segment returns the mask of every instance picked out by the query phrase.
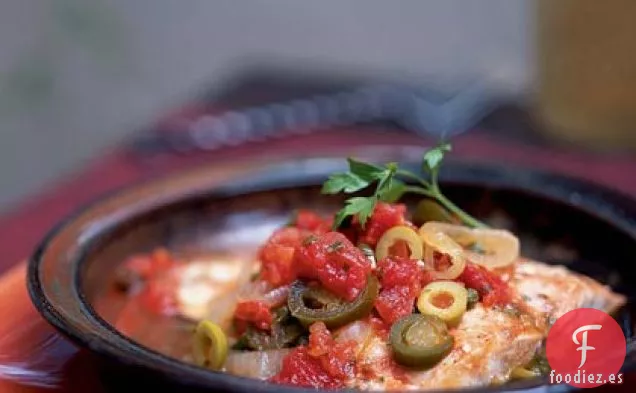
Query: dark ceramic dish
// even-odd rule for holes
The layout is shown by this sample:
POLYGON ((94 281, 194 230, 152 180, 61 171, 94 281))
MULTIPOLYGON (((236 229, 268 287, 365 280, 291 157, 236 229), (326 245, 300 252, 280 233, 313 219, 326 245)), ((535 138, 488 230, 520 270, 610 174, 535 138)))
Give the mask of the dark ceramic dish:
MULTIPOLYGON (((122 335, 112 327, 113 316, 122 308, 115 301, 100 307, 100 302, 111 284, 113 270, 126 256, 162 245, 176 252, 191 255, 220 250, 253 249, 274 227, 283 223, 294 208, 300 207, 333 210, 342 202, 339 198, 320 196, 318 186, 330 172, 344 169, 344 159, 325 158, 288 162, 219 183, 205 170, 140 185, 104 198, 85 208, 53 229, 30 259, 28 286, 34 304, 46 320, 78 344, 98 354, 104 367, 105 382, 119 390, 123 387, 173 389, 177 391, 274 392, 300 392, 306 389, 286 387, 204 370, 167 355, 175 348, 178 334, 161 340, 163 346, 146 339, 144 334, 132 338, 122 335), (236 232, 247 225, 254 231, 248 234, 236 232)), ((636 281, 636 203, 627 197, 594 185, 551 174, 511 168, 501 165, 451 163, 443 167, 442 184, 449 196, 475 215, 515 231, 522 238, 522 253, 548 262, 561 263, 609 284, 630 297, 630 304, 618 315, 626 336, 631 338, 633 326, 630 311, 636 292, 630 285, 636 281)), ((568 390, 565 386, 547 386, 544 380, 531 380, 498 387, 465 390, 473 392, 496 392, 519 389, 529 391, 568 390)), ((371 155, 379 162, 406 156, 398 151, 376 152, 371 155)), ((623 370, 634 370, 636 356, 629 354, 623 370)), ((157 326, 157 321, 147 321, 150 327, 157 326)), ((415 163, 404 162, 405 166, 417 167, 415 163)), ((161 325, 170 326, 171 321, 162 321, 161 325)))

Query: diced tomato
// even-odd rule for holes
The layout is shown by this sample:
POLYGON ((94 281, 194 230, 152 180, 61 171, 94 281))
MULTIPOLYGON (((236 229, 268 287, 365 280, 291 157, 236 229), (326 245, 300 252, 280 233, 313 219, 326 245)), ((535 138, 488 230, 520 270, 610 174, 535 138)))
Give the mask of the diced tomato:
POLYGON ((319 359, 310 356, 306 347, 300 347, 296 348, 284 358, 281 371, 276 375, 270 379, 271 382, 290 385, 315 388, 320 389, 334 389, 344 387, 344 382, 340 379, 332 377, 323 367, 319 359))
POLYGON ((314 212, 309 210, 301 209, 297 213, 294 225, 297 229, 307 230, 317 234, 325 233, 330 231, 333 223, 333 218, 329 219, 326 219, 314 212))
POLYGON ((309 336, 308 351, 310 355, 314 357, 318 357, 327 354, 331 348, 334 344, 334 340, 330 333, 325 324, 321 322, 318 322, 311 325, 309 330, 310 334, 309 336))
POLYGON ((328 374, 335 378, 346 379, 355 376, 354 364, 355 356, 354 349, 357 343, 352 340, 345 342, 336 342, 323 322, 318 322, 311 325, 309 330, 310 332, 309 338, 308 353, 315 358, 320 358, 321 364, 328 374))
POLYGON ((377 203, 371 216, 366 223, 364 229, 361 229, 359 224, 357 218, 354 218, 354 224, 358 229, 360 233, 359 242, 366 244, 372 247, 376 245, 381 236, 390 228, 399 225, 405 225, 407 222, 405 216, 407 209, 404 204, 391 204, 383 202, 377 203))
POLYGON ((381 279, 382 288, 387 288, 399 286, 405 286, 419 288, 420 276, 420 269, 417 265, 417 261, 402 257, 388 257, 378 262, 378 268, 381 279))
POLYGON ((420 293, 422 280, 421 271, 416 261, 401 257, 388 257, 378 262, 378 269, 381 279, 382 288, 378 297, 375 302, 375 308, 382 319, 387 323, 391 324, 403 317, 412 313, 415 300, 420 293))
POLYGON ((411 314, 413 310, 414 300, 417 295, 408 287, 404 286, 399 286, 397 287, 382 289, 382 290, 375 302, 375 308, 383 320, 390 324, 392 324, 403 317, 411 314))
POLYGON ((321 364, 328 374, 334 378, 339 378, 345 380, 355 376, 355 349, 357 345, 356 341, 351 340, 343 343, 336 343, 326 355, 320 357, 321 364))
POLYGON ((238 321, 252 323, 257 328, 263 330, 269 330, 273 320, 273 316, 267 304, 262 301, 243 301, 238 303, 237 307, 234 314, 234 318, 238 321))
POLYGON ((297 271, 295 267, 295 259, 296 251, 309 236, 314 236, 323 234, 331 230, 332 220, 323 218, 316 213, 308 210, 299 210, 292 226, 279 229, 273 233, 267 241, 261 248, 259 254, 259 258, 262 264, 261 274, 261 278, 276 287, 290 283, 297 278, 297 271))
POLYGON ((466 267, 457 280, 464 283, 466 287, 474 289, 481 295, 482 303, 486 306, 503 306, 509 304, 511 300, 510 288, 499 276, 483 267, 473 263, 467 263, 466 267))
POLYGON ((323 322, 317 322, 310 326, 309 343, 307 347, 298 347, 283 360, 283 366, 280 373, 270 380, 274 382, 321 388, 331 388, 344 387, 344 381, 355 376, 355 341, 351 340, 346 342, 336 342, 323 322))
POLYGON ((325 288, 348 301, 355 299, 365 286, 367 281, 367 276, 371 270, 371 265, 361 250, 353 245, 343 234, 336 232, 329 232, 322 235, 308 239, 297 249, 296 262, 298 266, 299 276, 320 281, 325 288))
POLYGON ((153 276, 166 271, 173 267, 174 261, 169 252, 162 248, 160 248, 151 253, 142 255, 133 255, 124 262, 122 267, 131 271, 136 274, 140 278, 145 280, 153 276))
POLYGON ((290 283, 296 279, 296 271, 294 267, 294 260, 296 249, 310 233, 293 227, 286 227, 275 231, 260 250, 259 257, 262 265, 261 272, 261 278, 276 287, 290 283))
POLYGON ((141 292, 137 295, 142 306, 151 312, 157 315, 172 316, 176 315, 178 311, 176 296, 176 283, 173 277, 167 276, 162 277, 156 277, 148 281, 141 292))

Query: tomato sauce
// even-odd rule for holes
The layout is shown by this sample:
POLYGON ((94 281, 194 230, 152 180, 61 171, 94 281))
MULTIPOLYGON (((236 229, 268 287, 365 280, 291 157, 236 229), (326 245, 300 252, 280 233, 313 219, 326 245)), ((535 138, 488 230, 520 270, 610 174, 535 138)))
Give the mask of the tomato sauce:
POLYGON ((376 334, 383 339, 388 340, 389 335, 391 326, 388 324, 381 318, 373 314, 368 317, 368 322, 371 326, 376 334))
POLYGON ((332 377, 323 367, 319 359, 310 356, 306 347, 297 347, 288 355, 284 358, 282 368, 280 372, 269 380, 275 383, 322 389, 335 389, 344 387, 344 382, 340 379, 332 377))
POLYGON ((330 332, 322 322, 317 322, 310 326, 309 344, 305 347, 298 347, 285 357, 281 371, 270 380, 274 382, 318 388, 340 388, 345 386, 345 381, 355 376, 355 341, 341 342, 335 342, 330 332))
POLYGON ((148 310, 157 315, 172 316, 176 315, 178 311, 176 296, 176 288, 177 284, 173 277, 162 277, 160 278, 153 278, 148 281, 142 290, 137 296, 140 304, 148 310))
POLYGON ((176 264, 169 252, 163 248, 159 248, 151 253, 140 255, 134 255, 130 257, 122 264, 122 268, 127 270, 135 274, 140 278, 146 280, 152 277, 168 271, 176 264))
POLYGON ((142 288, 134 294, 133 300, 155 315, 172 316, 177 314, 177 303, 175 289, 177 284, 173 269, 177 264, 176 262, 167 250, 160 248, 146 255, 136 255, 132 256, 125 261, 120 268, 119 272, 123 272, 127 273, 128 277, 134 276, 142 288))

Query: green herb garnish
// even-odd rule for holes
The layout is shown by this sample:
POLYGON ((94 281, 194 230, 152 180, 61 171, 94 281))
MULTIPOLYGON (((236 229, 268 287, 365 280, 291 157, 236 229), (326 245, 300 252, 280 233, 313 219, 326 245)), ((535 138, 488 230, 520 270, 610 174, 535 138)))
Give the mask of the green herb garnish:
POLYGON ((307 246, 317 242, 318 238, 317 236, 312 234, 305 238, 302 243, 305 246, 307 246))
POLYGON ((340 250, 344 247, 344 245, 342 241, 335 241, 334 243, 330 244, 327 248, 329 252, 336 252, 340 250))
POLYGON ((408 192, 422 195, 435 200, 446 209, 454 214, 465 224, 471 227, 487 227, 483 223, 466 213, 442 194, 438 184, 438 175, 445 153, 452 151, 449 143, 443 143, 425 152, 423 156, 422 172, 428 174, 428 179, 424 179, 419 175, 410 171, 398 168, 398 164, 393 162, 380 166, 359 161, 349 158, 349 172, 332 174, 324 184, 322 190, 322 194, 336 194, 340 193, 351 194, 367 188, 375 183, 376 185, 373 195, 368 197, 353 197, 346 200, 344 208, 337 213, 333 225, 334 229, 338 228, 348 216, 356 216, 363 228, 371 215, 378 201, 389 202, 395 202, 408 192), (418 185, 408 185, 397 177, 414 182, 418 185))

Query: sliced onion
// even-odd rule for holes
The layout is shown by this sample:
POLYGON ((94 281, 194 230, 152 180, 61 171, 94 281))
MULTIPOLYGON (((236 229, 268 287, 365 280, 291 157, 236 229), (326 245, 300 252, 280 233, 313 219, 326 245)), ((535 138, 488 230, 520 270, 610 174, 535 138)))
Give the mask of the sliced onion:
POLYGON ((268 379, 279 373, 282 367, 283 360, 291 351, 290 347, 283 349, 260 351, 230 351, 225 363, 225 371, 234 375, 260 379, 268 379))
POLYGON ((356 353, 359 354, 367 345, 373 336, 374 332, 373 328, 367 321, 358 320, 342 327, 338 329, 334 332, 334 338, 336 342, 346 342, 352 340, 356 343, 356 353))
POLYGON ((427 266, 430 270, 434 279, 445 279, 449 280, 457 278, 464 270, 466 263, 463 248, 458 244, 454 240, 437 226, 442 223, 434 222, 429 222, 420 227, 419 234, 424 244, 424 260, 427 266), (451 266, 447 269, 442 271, 435 269, 435 252, 441 253, 449 256, 451 260, 451 266))
POLYGON ((513 264, 519 258, 520 248, 520 243, 518 238, 508 231, 499 229, 469 228, 464 226, 435 222, 430 225, 428 230, 432 232, 439 232, 444 233, 450 237, 457 243, 464 246, 476 243, 485 251, 482 253, 467 249, 464 250, 464 257, 472 262, 486 267, 491 269, 500 268, 513 264))
POLYGON ((290 285, 286 285, 274 289, 270 291, 263 296, 263 300, 271 307, 278 307, 286 303, 289 293, 290 289, 290 285))
POLYGON ((272 289, 272 286, 268 283, 260 280, 253 282, 247 283, 241 290, 239 294, 239 301, 255 300, 256 301, 263 301, 271 307, 276 307, 280 306, 286 302, 290 286, 287 285, 272 289))
POLYGON ((345 342, 351 340, 361 343, 367 339, 369 335, 373 333, 372 326, 368 323, 364 321, 360 320, 346 325, 341 328, 337 329, 334 333, 334 337, 336 342, 345 342))
POLYGON ((266 293, 272 290, 271 286, 268 282, 260 280, 256 280, 258 281, 249 282, 244 285, 240 290, 238 296, 239 300, 262 300, 266 293))

